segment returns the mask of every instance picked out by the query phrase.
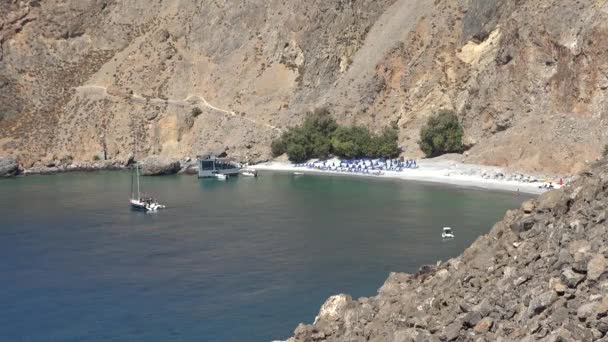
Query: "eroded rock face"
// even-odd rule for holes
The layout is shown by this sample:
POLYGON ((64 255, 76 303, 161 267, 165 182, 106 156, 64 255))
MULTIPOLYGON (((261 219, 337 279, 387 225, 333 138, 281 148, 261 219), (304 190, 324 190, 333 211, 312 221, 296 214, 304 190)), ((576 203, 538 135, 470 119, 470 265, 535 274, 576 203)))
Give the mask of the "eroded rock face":
POLYGON ((49 154, 71 154, 75 162, 90 161, 102 151, 108 159, 125 159, 138 140, 141 155, 161 154, 178 158, 221 147, 230 147, 230 156, 248 163, 270 158, 270 142, 286 127, 300 123, 308 110, 325 107, 342 123, 366 125, 374 131, 395 122, 400 129, 399 142, 408 158, 422 155, 416 143, 419 129, 429 115, 441 109, 455 110, 465 128, 465 142, 472 147, 465 161, 539 171, 574 172, 597 158, 606 142, 608 90, 607 36, 608 2, 583 0, 570 7, 557 0, 475 0, 429 1, 412 0, 302 1, 248 1, 242 4, 204 0, 172 0, 151 2, 147 0, 27 0, 0 2, 0 133, 0 155, 15 151, 26 166, 49 154))
POLYGON ((163 156, 154 155, 144 158, 141 162, 141 174, 145 176, 170 175, 178 173, 180 170, 180 162, 179 160, 163 156))
POLYGON ((290 341, 544 341, 585 341, 606 340, 608 331, 608 276, 606 261, 608 254, 608 225, 601 218, 608 203, 608 160, 604 160, 567 187, 542 196, 539 200, 524 203, 519 210, 510 211, 487 235, 481 237, 460 256, 434 267, 424 267, 414 275, 395 273, 391 274, 376 296, 354 300, 344 295, 329 298, 313 325, 299 325, 290 341), (520 222, 529 220, 538 223, 529 225, 523 231, 520 222))
POLYGON ((14 157, 0 157, 0 177, 9 177, 17 175, 20 173, 20 170, 18 162, 16 158, 14 157))

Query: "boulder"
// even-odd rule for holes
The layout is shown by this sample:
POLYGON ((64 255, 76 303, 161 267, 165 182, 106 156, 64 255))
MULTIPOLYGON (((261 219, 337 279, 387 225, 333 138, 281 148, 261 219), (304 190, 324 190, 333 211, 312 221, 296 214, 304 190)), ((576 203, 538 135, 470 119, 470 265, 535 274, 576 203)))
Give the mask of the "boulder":
POLYGON ((8 157, 0 157, 0 177, 9 177, 19 175, 20 171, 19 165, 17 159, 14 157, 10 156, 8 157))
POLYGON ((536 201, 534 200, 528 200, 522 204, 521 208, 526 214, 530 214, 535 210, 536 206, 536 201))
POLYGON ((597 254, 592 257, 587 266, 587 279, 595 281, 599 279, 601 275, 605 272, 607 264, 605 257, 601 254, 597 254))
POLYGON ((567 289, 565 285, 557 278, 553 278, 550 282, 550 287, 560 296, 561 296, 565 293, 567 289))
POLYGON ((188 159, 183 161, 181 166, 181 170, 178 172, 181 174, 194 175, 198 174, 198 165, 197 161, 193 161, 188 158, 188 159))
POLYGON ((419 329, 413 328, 407 328, 409 329, 399 330, 395 332, 393 340, 396 341, 412 342, 423 341, 429 341, 432 335, 427 331, 419 329))
POLYGON ((536 218, 532 217, 522 217, 511 224, 511 228, 514 232, 519 234, 528 231, 533 228, 536 222, 536 218))
POLYGON ((532 299, 529 304, 528 309, 528 315, 531 317, 541 313, 555 301, 556 297, 555 293, 551 292, 546 292, 532 299))
POLYGON ((443 328, 443 335, 446 341, 453 341, 457 339, 460 335, 460 331, 462 326, 462 322, 456 321, 451 324, 443 328))
POLYGON ((596 316, 599 320, 599 318, 604 318, 608 316, 608 296, 603 298, 603 299, 600 303, 595 306, 595 310, 596 316))
POLYGON ((492 327, 494 322, 492 318, 488 317, 487 317, 478 322, 477 324, 474 328, 473 331, 477 334, 484 334, 488 332, 492 327))
POLYGON ((463 321, 465 327, 469 328, 474 327, 482 320, 482 315, 478 312, 469 312, 464 316, 463 321))
POLYGON ((557 215, 562 215, 568 211, 568 205, 567 203, 568 199, 561 191, 557 191, 553 190, 545 193, 539 197, 538 202, 538 209, 543 212, 551 211, 557 215))
POLYGON ((585 321, 589 318, 591 317, 595 310, 597 303, 591 303, 587 303, 580 306, 577 310, 577 317, 578 317, 580 321, 585 321))
POLYGON ((561 278, 564 283, 570 288, 575 288, 577 287, 579 283, 583 281, 585 276, 581 274, 577 273, 570 268, 567 268, 562 271, 561 278))
POLYGON ((352 303, 352 297, 348 295, 341 294, 339 295, 331 296, 323 305, 318 315, 315 320, 315 323, 319 321, 336 321, 340 319, 346 310, 352 303))
POLYGON ((180 169, 180 164, 179 160, 167 157, 160 156, 156 155, 152 155, 143 159, 140 164, 141 164, 141 169, 142 175, 146 176, 165 175, 176 174, 180 169))

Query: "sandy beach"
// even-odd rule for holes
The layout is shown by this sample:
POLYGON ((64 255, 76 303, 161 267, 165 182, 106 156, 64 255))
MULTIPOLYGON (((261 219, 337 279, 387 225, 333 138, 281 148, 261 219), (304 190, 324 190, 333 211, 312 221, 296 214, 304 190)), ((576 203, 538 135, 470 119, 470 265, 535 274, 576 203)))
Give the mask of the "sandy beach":
MULTIPOLYGON (((280 161, 273 161, 252 166, 255 170, 261 170, 291 172, 301 172, 305 174, 340 174, 364 177, 381 178, 387 178, 447 184, 458 186, 486 189, 519 192, 531 194, 540 194, 548 190, 539 188, 546 176, 540 175, 533 175, 521 172, 508 171, 498 167, 461 163, 456 161, 446 160, 420 160, 416 169, 406 169, 402 172, 388 171, 382 171, 383 175, 375 175, 341 172, 315 169, 303 167, 297 167, 292 163, 280 161), (538 182, 526 182, 519 179, 537 178, 538 182)), ((560 179, 549 179, 556 183, 560 179)))

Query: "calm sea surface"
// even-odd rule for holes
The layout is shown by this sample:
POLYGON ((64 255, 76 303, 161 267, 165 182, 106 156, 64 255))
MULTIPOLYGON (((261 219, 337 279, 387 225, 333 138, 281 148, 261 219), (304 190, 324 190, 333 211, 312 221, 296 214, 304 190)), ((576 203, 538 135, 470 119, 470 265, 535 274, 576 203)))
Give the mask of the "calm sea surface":
POLYGON ((343 292, 357 297, 374 295, 391 271, 414 272, 422 265, 456 256, 504 215, 506 209, 517 207, 526 198, 509 193, 491 192, 400 181, 329 176, 295 176, 278 173, 261 173, 260 177, 232 179, 225 182, 182 176, 142 178, 142 187, 156 195, 170 208, 156 214, 133 213, 128 206, 131 178, 129 172, 81 173, 0 180, 0 341, 265 341, 289 337, 299 321, 311 322, 327 296, 343 292), (441 226, 454 227, 456 240, 441 242, 441 226))

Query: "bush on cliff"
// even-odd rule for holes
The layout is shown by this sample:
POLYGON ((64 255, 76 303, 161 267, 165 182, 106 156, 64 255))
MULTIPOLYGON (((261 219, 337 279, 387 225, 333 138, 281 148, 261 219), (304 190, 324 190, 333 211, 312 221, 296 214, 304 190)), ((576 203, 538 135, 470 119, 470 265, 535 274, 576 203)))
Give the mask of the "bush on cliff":
POLYGON ((339 127, 334 133, 331 140, 334 154, 340 157, 346 158, 348 159, 359 158, 367 156, 372 144, 371 134, 367 128, 360 126, 354 126, 350 127, 339 127))
POLYGON ((289 159, 295 162, 302 162, 312 158, 327 158, 331 152, 331 143, 330 138, 333 133, 338 127, 334 119, 324 112, 314 112, 307 115, 302 125, 290 128, 279 138, 273 141, 271 145, 272 154, 276 157, 287 152, 289 159))
POLYGON ((450 111, 442 111, 429 118, 426 124, 420 129, 420 139, 418 142, 420 148, 425 153, 427 157, 434 157, 448 153, 460 153, 464 151, 463 138, 463 129, 454 112, 450 111))
POLYGON ((193 107, 191 111, 192 118, 193 117, 197 117, 202 114, 202 110, 198 107, 193 107))
POLYGON ((327 111, 317 111, 308 114, 302 125, 290 128, 279 138, 273 141, 271 145, 272 154, 276 157, 286 153, 292 162, 302 162, 314 158, 324 159, 333 154, 342 158, 384 157, 389 158, 398 156, 400 151, 397 143, 398 133, 395 128, 385 128, 381 134, 377 135, 371 134, 367 128, 360 126, 339 126, 327 111))

